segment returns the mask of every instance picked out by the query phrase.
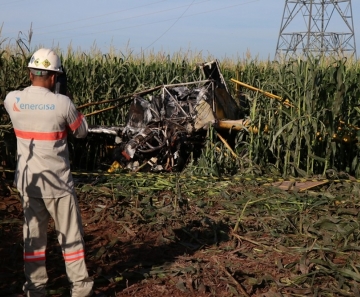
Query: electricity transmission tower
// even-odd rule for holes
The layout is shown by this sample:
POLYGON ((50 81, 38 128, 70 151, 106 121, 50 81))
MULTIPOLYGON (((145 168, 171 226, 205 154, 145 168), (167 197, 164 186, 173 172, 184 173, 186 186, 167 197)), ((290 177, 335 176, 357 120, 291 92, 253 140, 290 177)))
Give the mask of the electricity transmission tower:
POLYGON ((286 0, 276 51, 275 58, 294 56, 306 56, 310 55, 315 56, 323 55, 350 56, 356 57, 356 47, 353 20, 351 0, 300 0, 296 1, 286 0))

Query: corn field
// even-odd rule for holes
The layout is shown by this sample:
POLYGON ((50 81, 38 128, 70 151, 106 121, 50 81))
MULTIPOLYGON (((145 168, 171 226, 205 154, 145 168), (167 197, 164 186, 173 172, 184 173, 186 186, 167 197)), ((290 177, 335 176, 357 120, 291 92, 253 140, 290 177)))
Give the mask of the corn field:
MULTIPOLYGON (((219 61, 222 73, 234 98, 239 101, 239 93, 246 97, 249 103, 245 111, 252 123, 249 131, 243 130, 237 134, 234 147, 235 157, 216 136, 217 132, 213 129, 208 130, 208 139, 198 162, 191 162, 186 169, 196 174, 215 175, 239 173, 285 177, 291 176, 302 177, 348 174, 360 177, 360 166, 358 144, 359 130, 360 64, 346 59, 322 58, 317 57, 279 62, 275 61, 261 61, 249 58, 236 61, 227 60, 219 61), (262 90, 278 95, 288 104, 266 97, 261 93, 237 86, 231 82, 231 77, 262 90)), ((196 65, 214 58, 180 53, 169 55, 162 53, 145 56, 135 56, 130 53, 118 53, 112 52, 105 54, 95 50, 88 53, 75 51, 70 46, 66 52, 61 52, 61 58, 68 77, 68 87, 77 107, 87 118, 89 125, 105 125, 112 126, 124 124, 128 105, 124 102, 127 95, 165 84, 189 82, 204 79, 203 74, 196 65)), ((26 87, 30 84, 26 67, 32 52, 20 44, 11 47, 0 42, 0 101, 4 100, 8 92, 26 87)), ((104 145, 99 145, 99 140, 90 137, 85 141, 77 141, 70 139, 72 159, 77 161, 75 169, 95 169, 99 158, 104 154, 104 145)), ((2 105, 1 110, 0 139, 2 162, 8 166, 14 166, 15 144, 10 121, 2 105)))
MULTIPOLYGON (((232 135, 231 150, 223 140, 228 132, 220 132, 210 125, 200 156, 191 158, 181 173, 166 174, 115 172, 120 174, 101 174, 110 166, 105 160, 114 141, 113 136, 89 134, 86 139, 74 139, 69 135, 71 162, 86 235, 87 259, 96 288, 106 290, 110 296, 156 296, 160 293, 164 296, 234 296, 359 296, 359 219, 360 191, 359 180, 350 180, 350 175, 360 179, 359 140, 360 135, 359 106, 360 63, 351 60, 330 58, 313 58, 284 61, 260 61, 249 57, 238 61, 219 61, 222 73, 232 95, 251 122, 250 127, 232 135), (281 178, 298 181, 324 176, 333 180, 314 191, 283 190, 273 184, 281 178), (255 91, 233 83, 232 78, 254 87, 255 91), (277 95, 280 100, 270 99, 261 90, 277 95)), ((112 52, 105 54, 93 49, 90 53, 75 51, 70 46, 66 52, 59 52, 68 77, 68 87, 76 106, 87 118, 88 124, 111 126, 124 125, 131 95, 164 84, 191 82, 206 79, 197 65, 215 58, 181 53, 170 55, 160 53, 144 57, 112 52)), ((7 177, 0 179, 0 237, 3 243, 0 249, 3 260, 0 264, 0 291, 6 294, 22 292, 23 276, 21 204, 16 191, 6 184, 7 177)), ((21 41, 14 46, 6 46, 0 40, 0 97, 1 103, 10 91, 27 87, 29 83, 27 64, 32 53, 21 41)), ((2 169, 15 169, 16 142, 11 123, 4 107, 0 105, 0 152, 2 169)), ((47 293, 55 297, 64 296, 69 290, 58 275, 66 275, 59 264, 49 275, 58 278, 48 284, 47 293)), ((57 235, 54 229, 49 238, 49 263, 60 263, 63 254, 56 252, 57 235)))

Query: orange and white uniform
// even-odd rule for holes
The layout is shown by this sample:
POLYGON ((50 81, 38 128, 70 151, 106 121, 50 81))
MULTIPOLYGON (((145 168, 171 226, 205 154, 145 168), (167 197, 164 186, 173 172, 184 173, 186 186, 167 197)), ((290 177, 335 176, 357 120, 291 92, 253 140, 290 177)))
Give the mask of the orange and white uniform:
POLYGON ((93 282, 89 277, 85 263, 82 223, 70 168, 67 138, 67 133, 71 133, 78 138, 86 137, 88 129, 87 123, 83 115, 77 111, 71 100, 66 96, 54 93, 43 87, 31 86, 21 91, 13 91, 8 94, 4 102, 5 107, 10 116, 17 139, 17 167, 15 175, 15 183, 21 195, 24 212, 24 257, 26 282, 24 286, 25 293, 30 297, 45 296, 45 287, 48 279, 45 265, 48 221, 51 216, 54 220, 59 242, 62 248, 67 275, 72 285, 72 297, 83 297, 91 295, 93 282))
POLYGON ((66 96, 53 93, 46 88, 30 86, 21 91, 14 91, 9 93, 6 98, 4 104, 11 118, 17 139, 18 159, 15 181, 17 187, 21 195, 38 198, 59 198, 73 192, 73 181, 70 170, 67 136, 68 130, 73 131, 75 137, 84 138, 87 134, 87 123, 83 116, 78 112, 70 99, 66 96))

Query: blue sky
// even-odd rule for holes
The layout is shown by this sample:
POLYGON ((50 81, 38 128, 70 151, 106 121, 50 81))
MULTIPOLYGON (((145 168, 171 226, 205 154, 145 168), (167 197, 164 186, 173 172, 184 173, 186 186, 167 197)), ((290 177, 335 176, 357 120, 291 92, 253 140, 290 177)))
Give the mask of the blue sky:
MULTIPOLYGON (((164 52, 170 55, 179 52, 194 54, 202 53, 203 57, 210 56, 220 59, 227 58, 244 58, 249 51, 253 58, 257 57, 261 59, 274 58, 285 4, 286 0, 131 0, 27 0, 0 0, 0 20, 2 26, 0 41, 7 37, 7 42, 14 42, 18 36, 26 37, 32 23, 33 35, 31 43, 32 48, 41 46, 67 48, 71 44, 73 48, 88 51, 95 45, 104 53, 108 52, 110 47, 123 52, 130 50, 134 53, 164 52)), ((360 28, 360 0, 352 0, 352 7, 355 35, 359 57, 360 28)), ((333 18, 332 29, 336 31, 346 30, 343 20, 333 18)), ((293 31, 304 31, 300 22, 293 20, 293 31)))

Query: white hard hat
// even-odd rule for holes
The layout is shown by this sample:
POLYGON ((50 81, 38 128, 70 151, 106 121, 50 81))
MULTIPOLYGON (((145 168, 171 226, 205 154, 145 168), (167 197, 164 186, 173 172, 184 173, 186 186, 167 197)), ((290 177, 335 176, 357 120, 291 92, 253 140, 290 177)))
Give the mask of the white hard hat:
POLYGON ((40 75, 45 71, 51 71, 59 73, 63 72, 60 59, 58 55, 52 50, 50 49, 42 48, 38 50, 32 55, 32 56, 29 62, 28 66, 30 69, 34 69, 41 70, 40 75))

